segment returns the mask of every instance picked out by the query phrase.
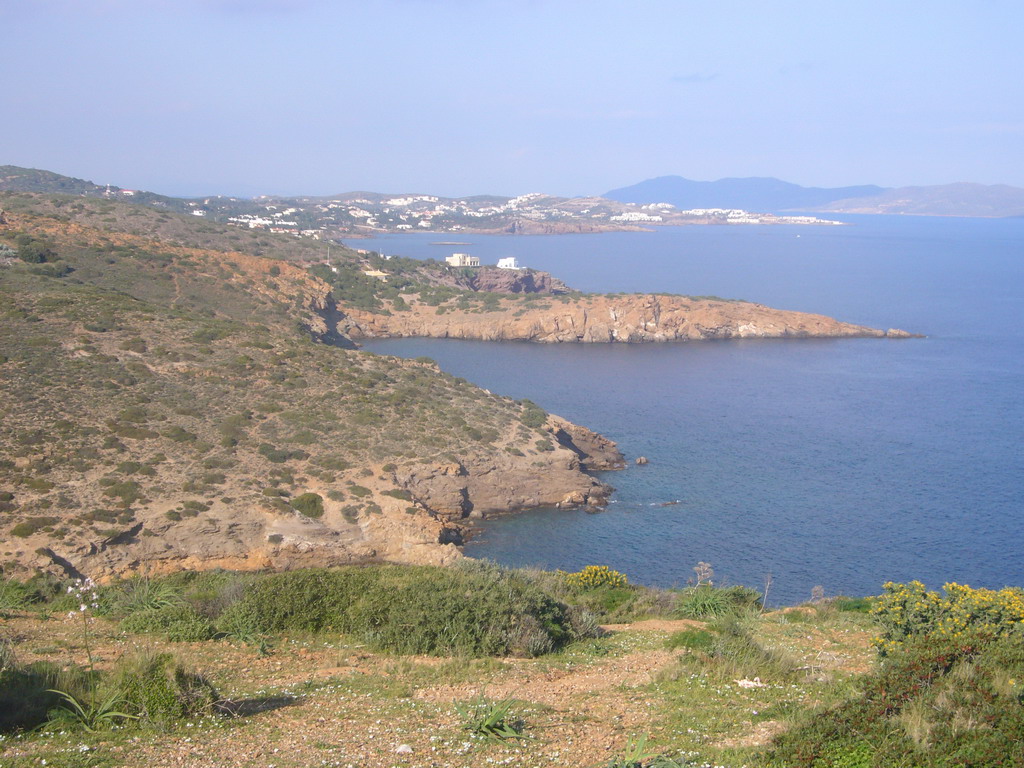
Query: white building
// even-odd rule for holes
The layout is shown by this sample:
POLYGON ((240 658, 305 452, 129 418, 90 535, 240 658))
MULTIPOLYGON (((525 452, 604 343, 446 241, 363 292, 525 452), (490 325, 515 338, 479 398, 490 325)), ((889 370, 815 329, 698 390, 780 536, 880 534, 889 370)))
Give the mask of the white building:
POLYGON ((515 257, 508 257, 504 258, 500 258, 497 263, 497 267, 501 269, 506 269, 517 270, 521 269, 520 265, 515 257))
POLYGON ((444 259, 447 264, 454 267, 480 267, 480 259, 464 253, 456 253, 444 259))

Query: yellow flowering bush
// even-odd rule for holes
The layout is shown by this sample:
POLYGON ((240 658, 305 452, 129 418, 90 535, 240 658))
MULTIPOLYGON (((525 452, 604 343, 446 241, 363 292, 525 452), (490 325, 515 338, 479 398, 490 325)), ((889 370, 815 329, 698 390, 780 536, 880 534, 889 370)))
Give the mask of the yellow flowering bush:
POLYGON ((883 585, 884 593, 873 601, 872 613, 883 627, 883 634, 872 641, 883 655, 891 653, 910 637, 927 634, 939 638, 961 638, 968 634, 993 637, 1024 629, 1024 589, 1013 587, 993 590, 952 583, 944 584, 943 593, 927 590, 921 582, 913 581, 906 584, 889 582, 883 585))
POLYGON ((580 571, 572 573, 562 573, 562 577, 566 585, 572 589, 583 591, 605 586, 618 587, 624 587, 628 585, 628 580, 625 575, 604 565, 588 565, 580 571))

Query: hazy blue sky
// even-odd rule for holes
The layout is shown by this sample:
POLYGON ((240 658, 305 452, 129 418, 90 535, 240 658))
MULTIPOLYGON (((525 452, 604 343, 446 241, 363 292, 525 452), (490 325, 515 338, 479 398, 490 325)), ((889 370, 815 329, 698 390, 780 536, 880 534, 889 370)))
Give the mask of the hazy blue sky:
POLYGON ((893 186, 971 181, 1024 186, 1024 6, 1020 0, 751 2, 663 0, 561 2, 456 0, 0 0, 0 163, 44 168, 95 181, 174 194, 326 194, 357 189, 458 195, 541 191, 567 195, 596 194, 651 177, 674 174, 705 181, 730 176, 774 176, 805 185, 830 186, 871 183, 893 186))

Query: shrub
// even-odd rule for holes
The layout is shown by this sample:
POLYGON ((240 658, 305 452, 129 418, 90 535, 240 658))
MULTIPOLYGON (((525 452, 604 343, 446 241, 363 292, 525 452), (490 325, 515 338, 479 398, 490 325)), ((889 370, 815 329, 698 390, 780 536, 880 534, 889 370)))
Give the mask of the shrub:
POLYGON ((292 507, 305 516, 312 518, 320 518, 324 514, 323 499, 319 494, 310 492, 299 495, 291 501, 292 507))
POLYGON ((175 442, 195 442, 198 440, 198 436, 194 433, 190 432, 179 426, 175 425, 166 430, 162 434, 163 436, 175 442))
POLYGON ((579 616, 575 627, 569 610, 514 573, 492 566, 477 565, 452 568, 424 566, 377 566, 294 572, 270 575, 249 585, 242 598, 222 615, 217 627, 226 633, 242 629, 249 634, 331 630, 354 634, 375 648, 394 652, 477 656, 510 654, 540 655, 590 631, 584 616, 579 616))
POLYGON ((927 590, 921 582, 913 581, 907 584, 888 582, 883 585, 884 593, 875 600, 871 612, 883 628, 882 635, 874 642, 882 655, 892 652, 902 643, 913 637, 927 634, 947 638, 962 638, 975 633, 985 636, 999 636, 1018 629, 1024 619, 1024 589, 1008 587, 1000 590, 976 589, 954 583, 943 585, 944 594, 927 590))
POLYGON ((547 421, 548 414, 542 409, 530 400, 523 399, 521 403, 523 409, 520 418, 521 422, 528 427, 533 428, 541 428, 547 421))
POLYGON ((169 654, 143 655, 119 664, 114 677, 115 687, 122 690, 126 710, 143 720, 157 725, 168 726, 179 720, 212 711, 218 696, 213 686, 202 676, 188 671, 169 654))
POLYGON ((106 488, 103 492, 104 496, 120 499, 122 504, 126 507, 130 505, 141 497, 141 487, 136 481, 124 481, 126 482, 115 483, 106 488))
POLYGON ((583 591, 606 586, 611 587, 625 587, 628 583, 627 577, 620 572, 611 569, 605 565, 588 565, 578 572, 564 574, 563 578, 566 585, 572 589, 583 591))
POLYGON ((58 518, 49 516, 40 516, 36 517, 32 517, 14 526, 11 530, 11 535, 19 537, 28 537, 44 529, 55 525, 60 522, 58 518))
POLYGON ((18 581, 0 576, 0 618, 6 617, 8 611, 20 610, 30 602, 30 596, 28 588, 18 581))
POLYGON ((127 632, 145 634, 160 634, 170 641, 183 642, 190 642, 207 640, 214 636, 213 627, 208 618, 201 616, 192 606, 183 603, 157 608, 136 611, 121 621, 120 628, 127 632))
POLYGON ((772 757, 777 764, 797 766, 891 765, 954 766, 1024 765, 1024 707, 1018 682, 1024 675, 1024 638, 1017 633, 986 639, 966 639, 932 635, 915 636, 893 649, 878 668, 864 679, 856 696, 823 712, 810 713, 777 740, 772 757), (857 755, 865 760, 861 763, 841 762, 857 755))

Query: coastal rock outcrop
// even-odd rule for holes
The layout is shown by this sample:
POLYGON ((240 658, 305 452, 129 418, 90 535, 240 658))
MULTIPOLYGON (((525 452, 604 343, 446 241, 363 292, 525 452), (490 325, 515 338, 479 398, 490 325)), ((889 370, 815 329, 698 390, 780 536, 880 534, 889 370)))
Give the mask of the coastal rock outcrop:
POLYGON ((346 310, 349 322, 348 331, 354 338, 393 337, 420 337, 489 340, 521 340, 545 343, 639 343, 721 339, 778 338, 890 337, 905 338, 911 334, 894 329, 887 331, 843 322, 821 315, 775 309, 749 302, 667 295, 587 295, 580 297, 558 297, 545 303, 505 300, 496 308, 484 312, 442 308, 411 302, 408 310, 382 314, 359 310, 346 310))
POLYGON ((340 476, 330 486, 310 476, 296 493, 319 495, 323 511, 317 518, 303 515, 269 497, 263 506, 235 505, 227 498, 193 519, 173 513, 169 502, 138 509, 134 523, 101 539, 73 536, 56 543, 43 532, 18 540, 18 558, 23 564, 103 580, 136 574, 159 575, 182 570, 230 569, 235 570, 288 569, 382 561, 416 564, 446 564, 462 557, 458 546, 464 542, 471 519, 540 506, 604 506, 612 489, 583 470, 622 468, 623 457, 611 440, 557 416, 549 416, 541 431, 553 438, 550 450, 525 457, 503 452, 466 452, 453 460, 372 467, 352 476, 361 497, 375 511, 353 515, 348 501, 331 493, 332 488, 345 487, 340 476))
POLYGON ((453 284, 474 291, 513 294, 562 294, 567 293, 571 290, 564 282, 546 272, 529 269, 505 269, 489 266, 484 266, 459 275, 453 284))

